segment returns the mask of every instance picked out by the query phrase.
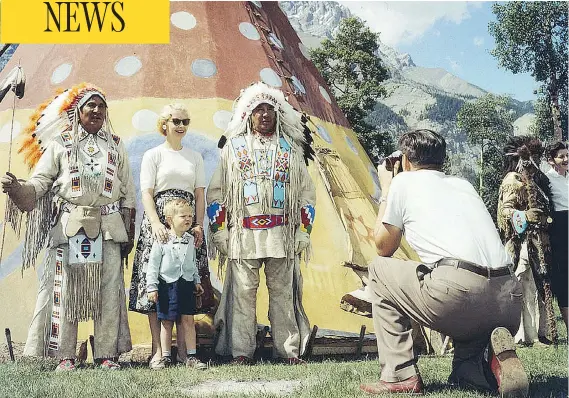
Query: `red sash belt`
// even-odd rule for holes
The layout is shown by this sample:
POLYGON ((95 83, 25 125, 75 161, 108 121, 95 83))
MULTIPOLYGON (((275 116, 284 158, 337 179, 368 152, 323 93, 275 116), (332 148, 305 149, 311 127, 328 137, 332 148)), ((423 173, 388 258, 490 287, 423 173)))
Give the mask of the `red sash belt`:
POLYGON ((284 225, 288 223, 287 217, 283 215, 256 215, 258 216, 243 217, 243 227, 247 229, 257 230, 262 229, 269 229, 278 226, 284 225))

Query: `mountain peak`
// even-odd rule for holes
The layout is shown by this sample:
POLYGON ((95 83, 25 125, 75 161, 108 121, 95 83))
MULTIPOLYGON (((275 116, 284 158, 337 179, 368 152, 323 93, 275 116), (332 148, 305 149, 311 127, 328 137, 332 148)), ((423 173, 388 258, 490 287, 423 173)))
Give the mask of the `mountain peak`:
MULTIPOLYGON (((315 2, 309 1, 287 1, 279 3, 281 8, 288 18, 294 28, 302 38, 306 38, 306 35, 322 38, 327 38, 331 39, 338 28, 341 20, 353 16, 349 9, 334 1, 319 1, 315 2)), ((404 68, 416 66, 409 54, 401 53, 378 40, 379 50, 377 54, 388 68, 392 74, 399 75, 404 68)))
POLYGON ((312 2, 312 1, 287 1, 279 3, 280 7, 287 16, 295 30, 318 37, 331 39, 341 20, 352 16, 351 12, 345 7, 335 2, 321 1, 312 2))

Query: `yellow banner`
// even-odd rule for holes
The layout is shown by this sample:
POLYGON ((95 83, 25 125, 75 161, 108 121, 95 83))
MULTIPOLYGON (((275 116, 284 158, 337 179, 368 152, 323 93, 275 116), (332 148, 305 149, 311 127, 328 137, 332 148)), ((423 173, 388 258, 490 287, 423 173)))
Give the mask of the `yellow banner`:
POLYGON ((145 44, 168 43, 170 22, 169 8, 170 0, 129 0, 107 1, 64 1, 42 0, 2 0, 0 4, 1 8, 0 21, 0 42, 5 43, 48 44, 145 44))

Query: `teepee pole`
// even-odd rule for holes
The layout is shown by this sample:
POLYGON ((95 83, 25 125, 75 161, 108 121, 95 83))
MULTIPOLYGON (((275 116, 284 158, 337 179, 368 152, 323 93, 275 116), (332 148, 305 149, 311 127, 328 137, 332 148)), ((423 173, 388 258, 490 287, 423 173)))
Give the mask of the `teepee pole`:
MULTIPOLYGON (((0 248, 0 267, 3 257, 4 246, 5 242, 6 226, 9 221, 14 230, 19 234, 21 218, 21 214, 16 215, 11 213, 7 199, 5 207, 4 222, 2 233, 2 238, 0 248)), ((9 150, 8 159, 8 172, 12 171, 11 170, 12 151, 13 143, 13 135, 15 115, 16 103, 16 99, 17 97, 15 88, 19 81, 21 76, 23 76, 23 71, 21 67, 19 61, 18 68, 18 72, 15 80, 12 84, 12 89, 14 92, 12 108, 12 114, 10 132, 9 150)))

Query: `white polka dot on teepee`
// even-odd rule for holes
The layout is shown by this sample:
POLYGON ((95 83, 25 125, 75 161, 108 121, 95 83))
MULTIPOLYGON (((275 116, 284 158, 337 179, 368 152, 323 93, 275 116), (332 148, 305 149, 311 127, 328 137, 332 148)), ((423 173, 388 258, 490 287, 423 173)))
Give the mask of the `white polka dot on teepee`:
POLYGON ((332 140, 330 135, 325 127, 321 126, 317 126, 317 132, 320 137, 325 141, 330 144, 332 143, 332 140))
POLYGON ((310 53, 307 47, 301 42, 299 42, 298 47, 302 54, 305 58, 310 59, 310 53))
POLYGON ((146 109, 141 109, 134 114, 131 121, 134 128, 140 131, 147 132, 151 132, 156 130, 157 128, 158 115, 156 112, 146 109))
POLYGON ((171 23, 178 28, 184 30, 189 30, 193 29, 196 25, 196 20, 194 16, 190 13, 185 11, 181 11, 172 14, 170 18, 171 23))
POLYGON ((239 24, 239 30, 242 35, 247 38, 251 40, 260 40, 260 35, 258 31, 253 24, 252 24, 248 22, 243 22, 239 24))
POLYGON ((142 66, 142 62, 140 60, 137 56, 126 56, 121 59, 116 63, 114 68, 116 73, 122 76, 127 77, 131 76, 135 74, 139 71, 142 66))
POLYGON ((59 84, 66 80, 67 78, 70 74, 72 70, 72 64, 68 63, 64 63, 60 65, 53 71, 51 78, 51 83, 54 84, 59 84))
POLYGON ((345 139, 345 140, 347 143, 349 148, 356 154, 358 154, 359 153, 357 148, 355 146, 353 142, 350 137, 346 136, 345 139))
POLYGON ((320 86, 319 85, 319 89, 322 96, 327 102, 331 104, 331 100, 330 96, 324 87, 320 86))
POLYGON ((265 68, 260 71, 260 77, 263 82, 268 85, 275 87, 282 87, 282 81, 280 77, 273 69, 269 68, 265 68))
POLYGON ((232 112, 224 110, 220 110, 216 112, 215 112, 213 116, 213 121, 215 126, 225 131, 230 121, 233 114, 232 112))
POLYGON ((192 73, 197 77, 208 78, 214 76, 217 72, 217 68, 214 62, 208 59, 197 59, 192 62, 191 69, 192 73))

